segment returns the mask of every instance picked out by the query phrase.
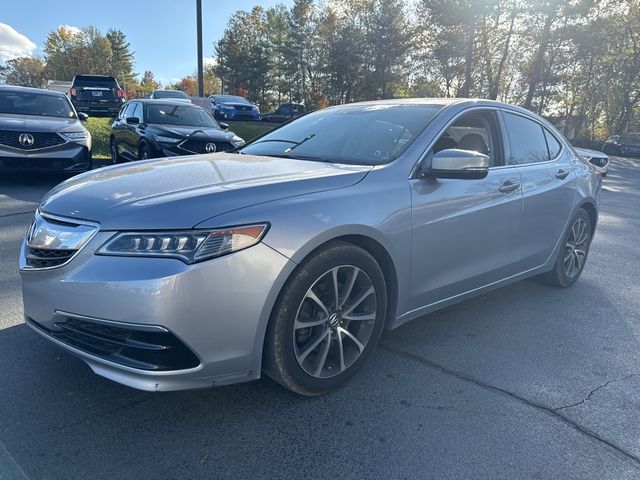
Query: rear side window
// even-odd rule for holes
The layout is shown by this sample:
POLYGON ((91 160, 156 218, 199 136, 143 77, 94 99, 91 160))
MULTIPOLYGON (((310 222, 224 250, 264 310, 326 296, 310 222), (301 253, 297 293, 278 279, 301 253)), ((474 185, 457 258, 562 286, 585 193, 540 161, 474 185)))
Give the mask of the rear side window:
POLYGON ((548 161, 549 159, 549 154, 545 137, 542 126, 534 121, 522 116, 505 112, 505 120, 511 151, 511 155, 508 163, 512 165, 520 165, 548 161))
POLYGON ((559 154, 562 148, 560 143, 552 133, 545 128, 544 133, 548 148, 549 154, 550 159, 555 159, 559 154))

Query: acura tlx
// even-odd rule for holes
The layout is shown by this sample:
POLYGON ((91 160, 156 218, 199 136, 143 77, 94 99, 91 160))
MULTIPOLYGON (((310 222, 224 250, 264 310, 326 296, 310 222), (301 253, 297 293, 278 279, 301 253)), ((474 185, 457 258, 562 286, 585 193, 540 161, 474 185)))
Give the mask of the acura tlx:
POLYGON ((361 103, 333 107, 307 114, 258 138, 234 152, 145 161, 107 167, 73 177, 54 188, 43 198, 22 247, 20 261, 26 322, 41 335, 84 360, 98 374, 138 389, 161 391, 229 384, 260 378, 262 371, 290 390, 308 396, 333 390, 356 374, 374 352, 382 332, 463 299, 532 276, 563 288, 576 283, 584 267, 597 222, 601 175, 575 152, 554 126, 524 109, 492 101, 449 99, 410 99, 361 103))

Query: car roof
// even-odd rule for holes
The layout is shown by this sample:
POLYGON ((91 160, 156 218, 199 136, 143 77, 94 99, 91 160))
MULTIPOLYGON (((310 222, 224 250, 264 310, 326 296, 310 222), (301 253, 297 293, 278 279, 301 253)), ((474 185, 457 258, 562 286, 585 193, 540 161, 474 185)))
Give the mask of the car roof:
POLYGON ((142 103, 146 105, 177 105, 189 107, 189 106, 203 108, 196 104, 190 104, 182 101, 178 101, 169 99, 131 99, 126 103, 134 102, 138 102, 142 103))
POLYGON ((33 93, 62 97, 67 97, 64 93, 46 89, 40 88, 27 87, 6 85, 0 85, 0 91, 12 91, 24 93, 33 93))
POLYGON ((157 89, 152 92, 152 93, 161 92, 178 92, 188 96, 186 93, 180 90, 170 89, 157 89))

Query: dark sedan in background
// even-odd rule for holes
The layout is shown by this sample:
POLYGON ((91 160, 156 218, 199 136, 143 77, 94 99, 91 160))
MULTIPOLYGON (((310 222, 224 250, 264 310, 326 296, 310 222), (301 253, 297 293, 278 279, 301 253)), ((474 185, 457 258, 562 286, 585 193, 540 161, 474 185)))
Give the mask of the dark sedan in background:
POLYGON ((85 112, 92 115, 115 116, 119 111, 125 101, 125 92, 120 86, 117 81, 113 76, 96 75, 76 75, 73 80, 69 93, 69 97, 77 112, 85 112))
POLYGON ((273 112, 267 113, 262 115, 262 120, 264 121, 276 123, 283 123, 303 115, 307 112, 303 104, 295 103, 285 103, 279 105, 277 109, 273 112))
POLYGON ((210 98, 216 120, 217 119, 239 121, 257 121, 261 120, 261 115, 258 107, 245 98, 234 95, 211 95, 210 98))
POLYGON ((74 173, 91 169, 91 136, 80 120, 87 119, 86 114, 76 112, 65 94, 48 90, 24 87, 0 86, 0 171, 53 171, 74 173))
POLYGON ((134 160, 181 155, 199 154, 230 151, 243 145, 245 141, 232 132, 226 131, 227 125, 219 123, 201 107, 172 100, 133 100, 126 103, 112 124, 112 132, 110 140, 110 148, 112 160, 117 163, 123 160, 134 160))
POLYGON ((604 153, 611 155, 624 156, 636 156, 640 157, 640 133, 628 133, 626 134, 615 135, 608 138, 605 142, 602 149, 604 153))

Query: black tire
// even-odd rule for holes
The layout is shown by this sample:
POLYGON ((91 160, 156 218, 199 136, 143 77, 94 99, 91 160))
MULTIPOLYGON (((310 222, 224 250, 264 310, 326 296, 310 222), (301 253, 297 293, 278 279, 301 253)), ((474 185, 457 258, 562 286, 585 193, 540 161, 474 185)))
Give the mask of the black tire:
POLYGON ((152 152, 150 147, 146 143, 142 143, 139 148, 139 155, 138 155, 140 160, 145 160, 153 158, 152 152))
MULTIPOLYGON (((275 305, 266 334, 263 363, 265 373, 286 388, 298 394, 309 396, 319 395, 336 389, 355 375, 366 362, 378 343, 385 323, 387 304, 387 293, 384 275, 376 260, 365 250, 346 242, 334 241, 316 251, 297 267, 283 288, 275 305), (303 367, 296 352, 299 347, 297 333, 312 329, 293 327, 302 309, 308 308, 308 293, 335 270, 337 272, 333 278, 345 277, 341 284, 336 280, 339 293, 335 302, 328 310, 339 313, 339 325, 331 327, 335 314, 328 316, 326 322, 314 328, 323 330, 316 337, 326 337, 328 344, 322 360, 320 352, 308 354, 307 358, 315 358, 319 365, 320 375, 328 373, 328 378, 310 375, 303 367), (366 303, 375 310, 368 315, 373 318, 366 324, 358 320, 352 327, 348 316, 357 318, 356 310, 366 303), (375 291, 355 309, 345 308, 350 298, 364 296, 362 288, 366 288, 365 295, 372 287, 375 291), (347 337, 347 333, 357 336, 362 332, 368 336, 360 348, 347 337), (353 272, 354 279, 349 283, 344 269, 353 272), (348 352, 352 357, 352 363, 345 367, 348 352), (345 293, 344 298, 340 304, 340 293, 345 293), (331 370, 339 358, 339 364, 331 370)), ((312 344, 314 337, 309 332, 307 341, 312 344)))
POLYGON ((118 149, 117 142, 114 137, 111 137, 110 142, 110 149, 111 159, 113 164, 121 163, 122 162, 122 158, 118 153, 118 149))
POLYGON ((548 284, 565 288, 572 286, 579 278, 586 263, 593 234, 593 228, 590 217, 584 209, 580 209, 572 219, 566 232, 559 250, 553 270, 541 275, 539 279, 548 284), (584 222, 587 236, 583 242, 580 242, 580 250, 577 249, 575 243, 576 230, 577 226, 583 224, 580 222, 584 222), (575 267, 574 258, 582 257, 582 262, 578 264, 578 268, 567 268, 568 262, 575 267), (577 251, 585 251, 583 256, 576 254, 577 251))

